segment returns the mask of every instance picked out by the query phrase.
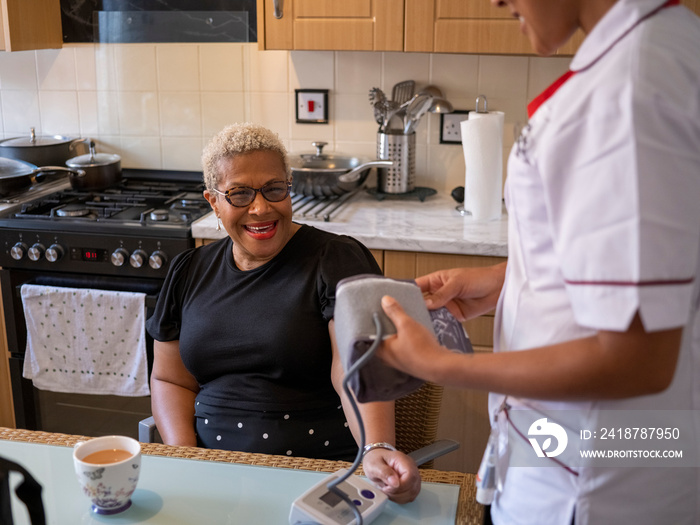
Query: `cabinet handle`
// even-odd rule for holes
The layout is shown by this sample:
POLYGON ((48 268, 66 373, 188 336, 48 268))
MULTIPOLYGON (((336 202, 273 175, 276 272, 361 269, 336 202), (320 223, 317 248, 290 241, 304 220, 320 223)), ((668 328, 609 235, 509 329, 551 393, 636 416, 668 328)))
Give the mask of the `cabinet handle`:
POLYGON ((283 16, 284 0, 273 0, 274 12, 274 17, 280 20, 283 16))

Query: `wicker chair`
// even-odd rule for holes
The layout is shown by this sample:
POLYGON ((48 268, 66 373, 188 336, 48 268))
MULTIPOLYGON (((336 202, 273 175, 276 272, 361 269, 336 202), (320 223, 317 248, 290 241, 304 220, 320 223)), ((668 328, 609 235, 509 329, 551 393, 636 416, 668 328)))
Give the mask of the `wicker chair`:
MULTIPOLYGON (((397 449, 412 456, 417 459, 421 457, 418 452, 425 453, 429 451, 434 452, 433 456, 441 455, 456 449, 460 444, 450 440, 436 440, 443 388, 433 383, 425 383, 419 389, 404 397, 397 400, 395 406, 396 443, 397 449)), ((139 441, 146 443, 154 443, 156 427, 153 417, 149 417, 139 422, 139 441)), ((421 468, 432 468, 433 459, 421 463, 421 468)))

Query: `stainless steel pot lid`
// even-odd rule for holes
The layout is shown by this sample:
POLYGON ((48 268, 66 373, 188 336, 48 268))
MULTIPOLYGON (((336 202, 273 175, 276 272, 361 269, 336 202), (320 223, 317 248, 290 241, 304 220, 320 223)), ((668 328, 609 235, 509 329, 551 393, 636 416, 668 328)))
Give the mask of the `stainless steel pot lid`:
POLYGON ((0 146, 13 147, 36 147, 66 144, 77 139, 59 135, 47 136, 36 136, 34 128, 31 128, 29 136, 17 137, 0 141, 0 146))
POLYGON ((101 153, 97 153, 95 154, 85 154, 69 159, 66 163, 67 166, 73 168, 82 168, 107 166, 115 164, 121 160, 120 156, 115 154, 101 153))
POLYGON ((312 144, 316 149, 316 153, 305 153, 297 155, 289 155, 289 162, 291 169, 297 171, 306 171, 336 173, 340 173, 351 170, 369 160, 364 158, 335 154, 323 154, 323 148, 327 144, 324 142, 313 142, 312 144))
POLYGON ((31 175, 38 168, 35 165, 24 161, 14 159, 0 158, 0 178, 12 178, 27 175, 31 175))

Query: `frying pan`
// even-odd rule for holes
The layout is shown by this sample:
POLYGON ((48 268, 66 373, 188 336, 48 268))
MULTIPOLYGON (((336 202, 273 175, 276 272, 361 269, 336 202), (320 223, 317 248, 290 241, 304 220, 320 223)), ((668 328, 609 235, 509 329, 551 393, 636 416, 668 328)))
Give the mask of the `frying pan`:
POLYGON ((48 173, 61 172, 66 172, 70 174, 76 174, 84 176, 83 170, 77 170, 64 167, 52 166, 38 167, 31 163, 15 159, 0 157, 0 197, 15 193, 31 186, 33 182, 49 176, 48 173))

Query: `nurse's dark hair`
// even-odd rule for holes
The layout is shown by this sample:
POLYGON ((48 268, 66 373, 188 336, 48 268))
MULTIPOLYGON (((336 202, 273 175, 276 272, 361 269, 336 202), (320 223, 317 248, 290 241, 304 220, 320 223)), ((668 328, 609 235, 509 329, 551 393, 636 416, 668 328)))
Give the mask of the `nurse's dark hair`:
POLYGON ((232 158, 258 151, 270 151, 279 154, 288 178, 289 174, 289 168, 286 149, 277 134, 262 126, 251 123, 235 123, 224 128, 214 136, 204 149, 201 159, 204 182, 207 189, 211 191, 217 188, 219 177, 219 167, 221 159, 232 158))

